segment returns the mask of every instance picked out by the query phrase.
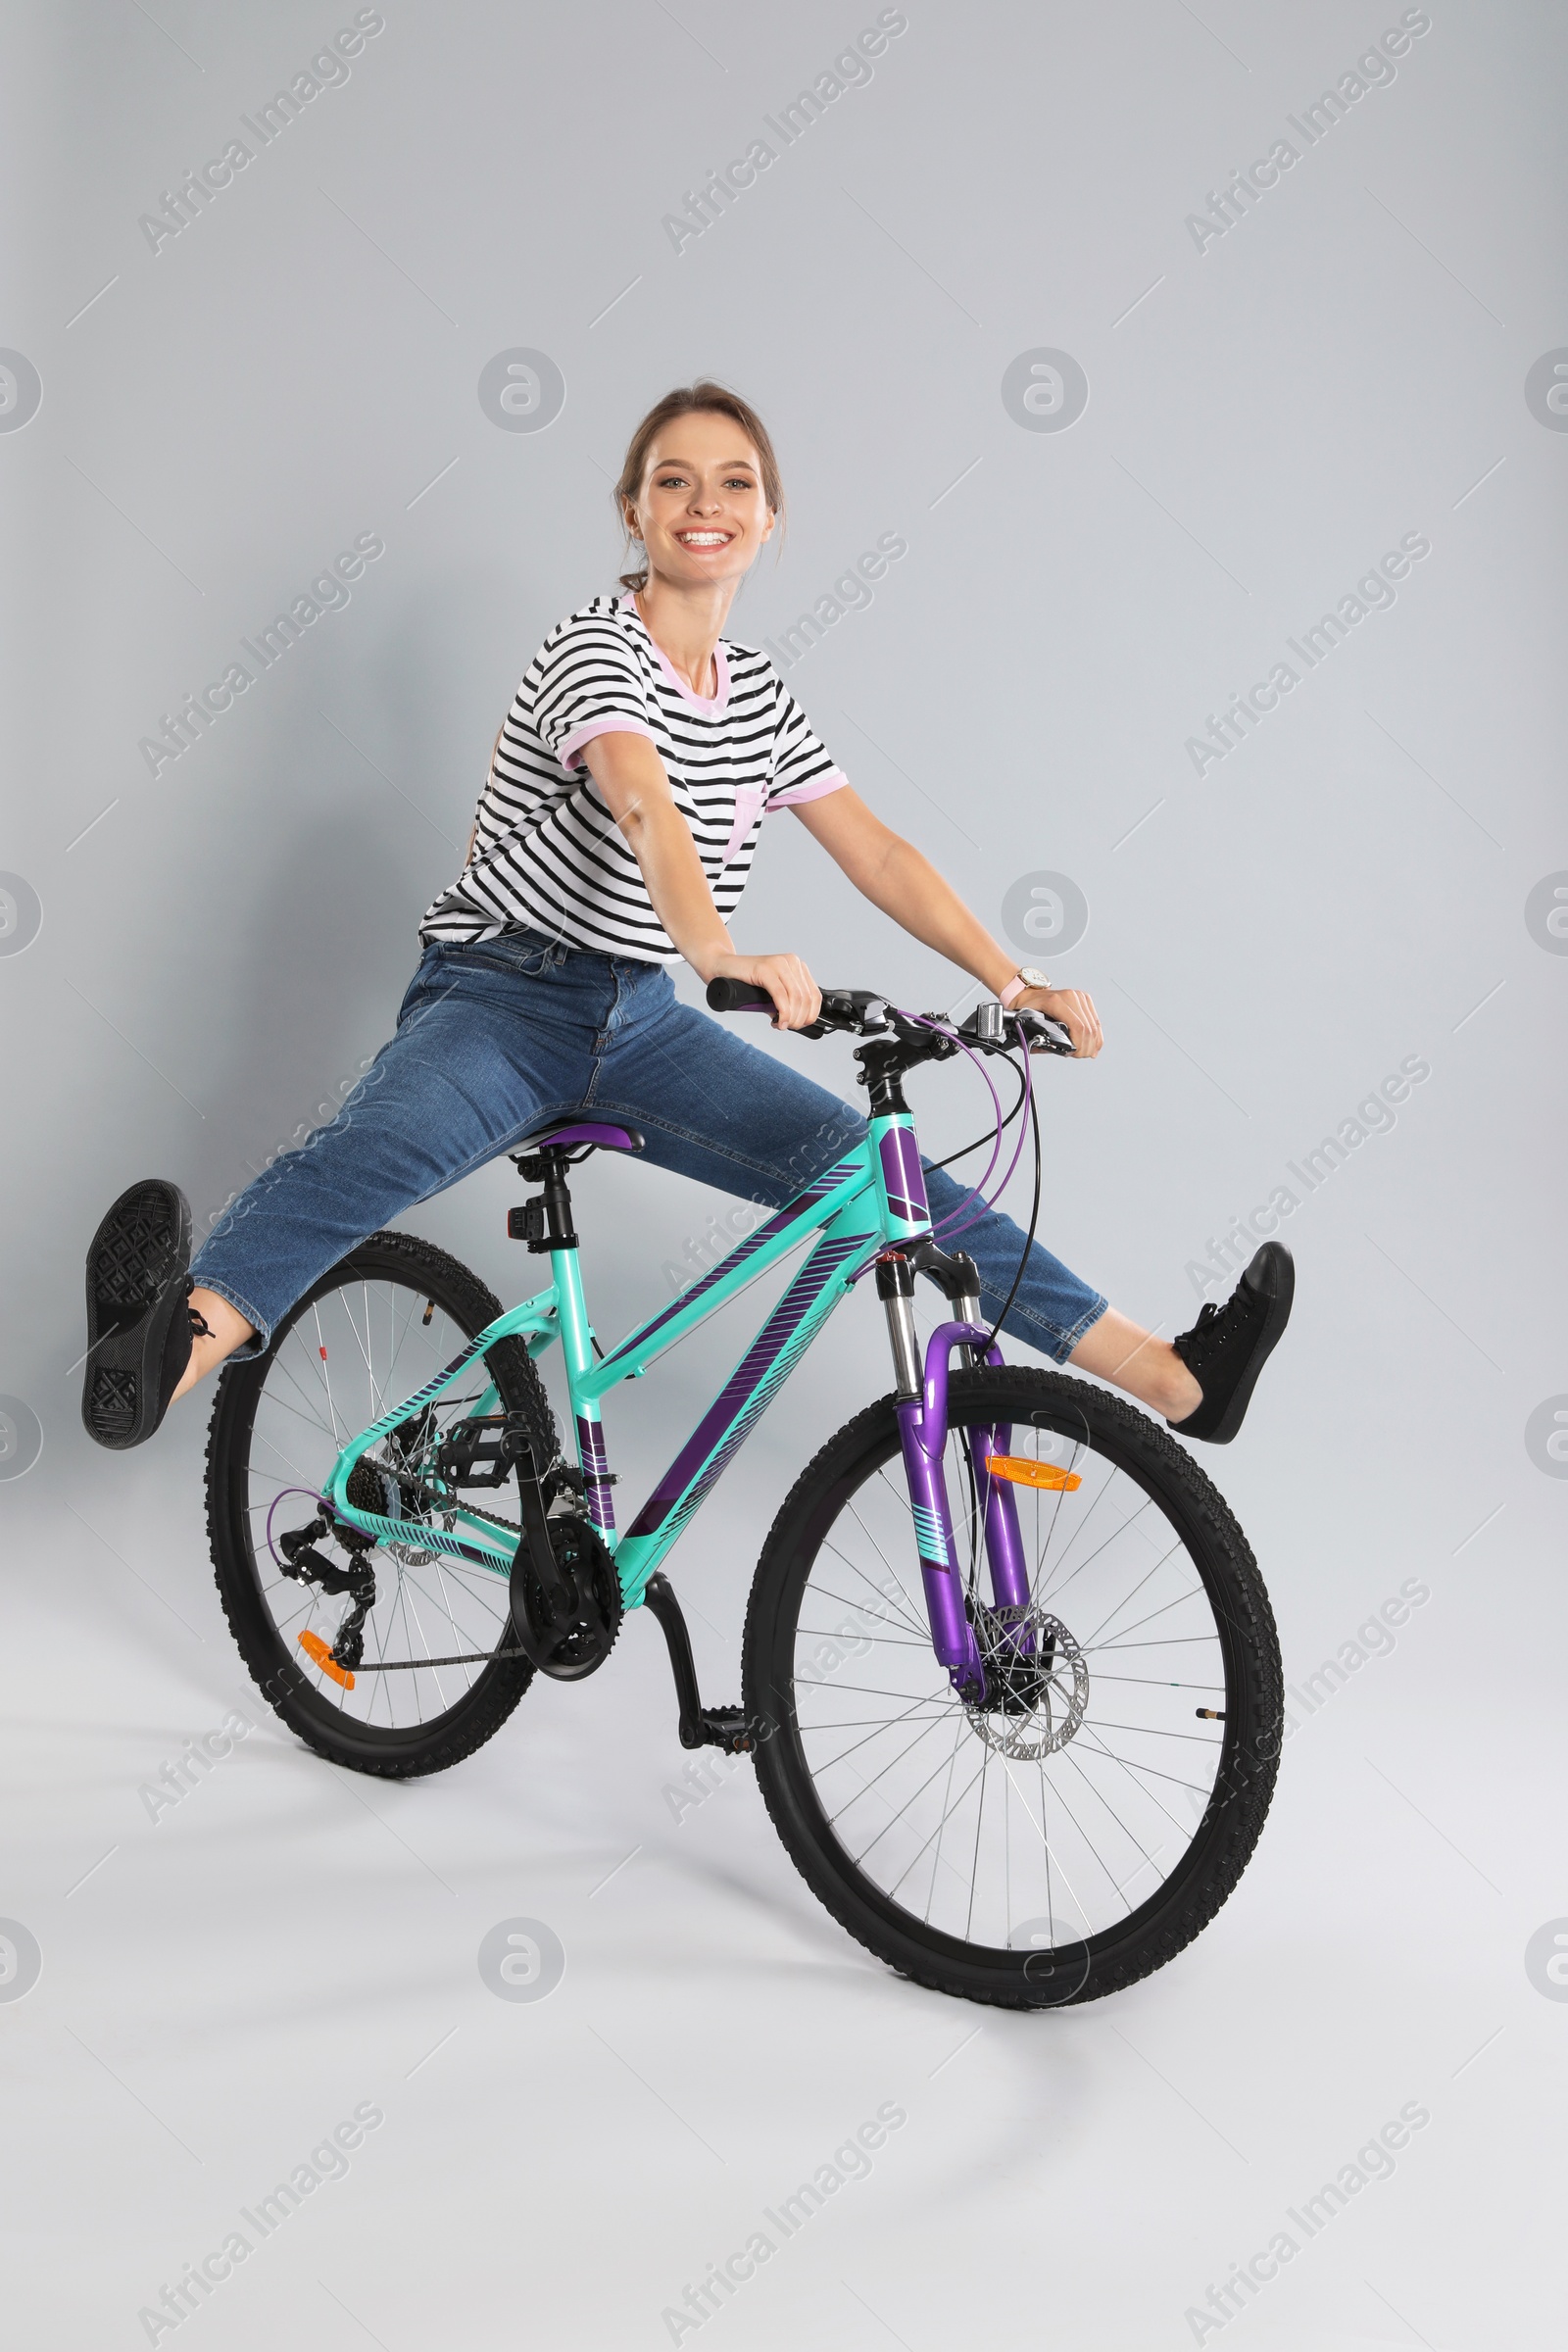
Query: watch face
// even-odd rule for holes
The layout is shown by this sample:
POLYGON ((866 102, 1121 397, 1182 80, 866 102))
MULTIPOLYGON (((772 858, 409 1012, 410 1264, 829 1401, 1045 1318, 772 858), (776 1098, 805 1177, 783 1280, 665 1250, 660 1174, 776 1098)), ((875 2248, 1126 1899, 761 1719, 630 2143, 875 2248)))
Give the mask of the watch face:
POLYGON ((1047 975, 1036 967, 1019 967, 1017 976, 1028 988, 1046 988, 1050 985, 1047 975))

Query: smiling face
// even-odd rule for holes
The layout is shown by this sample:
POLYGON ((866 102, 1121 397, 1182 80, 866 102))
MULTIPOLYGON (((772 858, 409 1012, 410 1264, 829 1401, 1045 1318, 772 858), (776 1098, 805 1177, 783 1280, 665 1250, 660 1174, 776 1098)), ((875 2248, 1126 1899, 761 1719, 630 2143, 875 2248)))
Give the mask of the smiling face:
POLYGON ((679 587, 738 584, 771 534, 776 516, 766 504, 759 455, 739 426, 723 414, 699 410, 677 417, 654 440, 637 498, 627 509, 627 525, 646 548, 650 576, 679 587))

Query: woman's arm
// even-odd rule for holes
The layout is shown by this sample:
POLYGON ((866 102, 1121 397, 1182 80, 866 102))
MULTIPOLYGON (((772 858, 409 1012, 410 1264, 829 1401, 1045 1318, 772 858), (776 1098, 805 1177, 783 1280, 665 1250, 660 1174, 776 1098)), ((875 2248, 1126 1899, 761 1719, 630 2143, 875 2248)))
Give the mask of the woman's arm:
POLYGON ((821 997, 803 960, 794 955, 739 956, 716 909, 690 829, 675 803, 666 771, 655 747, 644 735, 615 732, 597 736, 584 745, 581 756, 606 806, 636 858, 657 915, 674 946, 705 983, 721 976, 763 987, 775 1002, 780 1027, 802 1028, 816 1018, 821 997))
MULTIPOLYGON (((877 818, 850 786, 796 807, 794 812, 865 898, 915 938, 949 958, 997 995, 1017 972, 1016 961, 999 947, 943 877, 915 848, 877 818)), ((1103 1039, 1092 1000, 1082 991, 1053 989, 1024 991, 1014 1004, 1046 1013, 1066 1027, 1079 1056, 1098 1054, 1103 1039)))

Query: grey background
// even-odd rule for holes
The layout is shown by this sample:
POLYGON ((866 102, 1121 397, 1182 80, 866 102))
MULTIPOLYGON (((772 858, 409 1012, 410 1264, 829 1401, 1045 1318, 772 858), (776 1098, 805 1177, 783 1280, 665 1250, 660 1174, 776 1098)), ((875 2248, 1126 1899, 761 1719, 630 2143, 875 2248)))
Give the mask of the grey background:
MULTIPOLYGON (((8 1135, 0 1389, 37 1417, 42 1455, 0 1489, 9 1586, 4 1736, 15 1780, 3 1905, 42 1946, 39 1985, 5 2014, 22 2081, 15 2227, 90 2239, 13 2292, 29 2344, 146 2341, 135 2312, 359 2101, 380 2100, 387 2127, 201 2314, 208 2343, 312 2345, 670 2340, 659 2313, 886 2098, 909 2128, 717 2322, 731 2343, 936 2346, 974 2312, 936 2232, 981 2265, 991 2318, 1104 2346, 1191 2343, 1189 2310, 1403 2102, 1425 2101, 1432 2126, 1246 2314, 1255 2344, 1515 2346, 1548 2324, 1555 2146, 1537 2103, 1564 2029, 1524 1956, 1563 1908, 1559 1742, 1563 1486, 1526 1446, 1530 1415, 1564 1391, 1560 956, 1526 924, 1531 891, 1568 865, 1561 780, 1565 439, 1526 405, 1527 371, 1568 341, 1561 251, 1565 21, 1550 6, 1455 4, 1242 221, 1200 253, 1184 221, 1401 16, 1370 5, 915 6, 881 59, 711 227, 677 254, 661 222, 878 12, 617 0, 573 10, 396 0, 352 69, 156 256, 137 221, 354 17, 352 8, 112 1, 9 12, 2 344, 37 368, 42 405, 0 444, 6 666, 0 866, 36 892, 42 926, 1 961, 8 1135), (412 1789, 361 1785, 297 1752, 255 1704, 214 1600, 200 1517, 200 1411, 128 1460, 96 1454, 77 1425, 81 1249, 108 1198, 152 1170, 185 1186, 200 1224, 347 1081, 389 1030, 424 905, 455 869, 493 732, 545 629, 620 568, 608 489, 636 417, 666 385, 710 369, 757 401, 778 440, 791 519, 734 612, 733 634, 776 637, 886 531, 909 550, 789 677, 864 796, 925 848, 993 926, 1018 876, 1067 873, 1092 911, 1059 975, 1096 992, 1109 1039, 1098 1065, 1046 1069, 1047 1238, 1129 1311, 1171 1332, 1193 1319, 1196 1260, 1409 1055, 1432 1073, 1284 1227, 1300 1274, 1296 1320, 1236 1447, 1205 1458, 1259 1552, 1297 1688, 1407 1578, 1430 1590, 1396 1644, 1298 1725, 1260 1852, 1225 1914, 1180 1963, 1111 2006, 1025 2021, 944 2005, 881 1976, 814 1908, 772 1844, 749 1775, 673 1819, 674 1709, 649 1629, 586 1690, 542 1692, 463 1773, 412 1789), (137 744, 365 530, 387 551, 284 660, 154 781, 137 744), (1410 531, 1432 552, 1246 742, 1199 778, 1184 745, 1410 531), (570 1957, 548 2003, 492 2001, 474 1964, 487 1931, 540 1917, 570 1957), (479 405, 480 371, 514 348, 548 354, 567 390, 547 430, 500 431, 479 405), (1009 363, 1037 348, 1070 353, 1091 390, 1069 430, 1021 430, 1001 397, 1009 363), (188 1739, 249 1704, 257 1729, 179 1809, 150 1825, 136 1790, 188 1739)), ((883 1340, 862 1300, 753 1440, 675 1562, 714 1695, 732 1696, 745 1583, 775 1502, 815 1445, 886 1382, 883 1340)), ((950 1004, 957 980, 848 894, 796 825, 771 829, 737 935, 807 955, 821 977, 950 1004)), ((598 1321, 612 1332, 666 1293, 662 1270, 724 1204, 647 1170, 596 1164, 580 1194, 598 1321)), ((657 1470, 727 1365, 739 1327, 677 1358, 609 1425, 627 1490, 657 1470)), ((516 1296, 503 1166, 409 1219, 516 1296)), ((960 1081, 925 1083, 927 1144, 970 1122, 960 1081)), ((778 1044, 847 1089, 845 1051, 778 1044)))

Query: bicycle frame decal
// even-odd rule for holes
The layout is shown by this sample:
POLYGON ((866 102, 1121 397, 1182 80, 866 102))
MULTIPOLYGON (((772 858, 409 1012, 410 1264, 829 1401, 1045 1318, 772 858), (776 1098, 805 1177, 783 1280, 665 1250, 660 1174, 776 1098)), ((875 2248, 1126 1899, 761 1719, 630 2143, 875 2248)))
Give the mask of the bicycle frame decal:
POLYGON ((929 1211, 917 1143, 912 1127, 890 1123, 878 1142, 879 1162, 884 1192, 890 1211, 901 1221, 917 1227, 929 1225, 929 1211))
POLYGON ((590 1516, 603 1534, 612 1535, 614 1529, 613 1506, 609 1480, 609 1467, 601 1423, 578 1412, 574 1417, 579 1464, 584 1474, 586 1498, 590 1516))
POLYGON ((666 1548, 741 1445, 836 1301, 836 1296, 824 1298, 824 1291, 849 1259, 862 1256, 867 1240, 878 1238, 861 1230, 822 1241, 791 1284, 694 1435, 663 1476, 628 1531, 626 1541, 662 1535, 661 1550, 666 1548))

